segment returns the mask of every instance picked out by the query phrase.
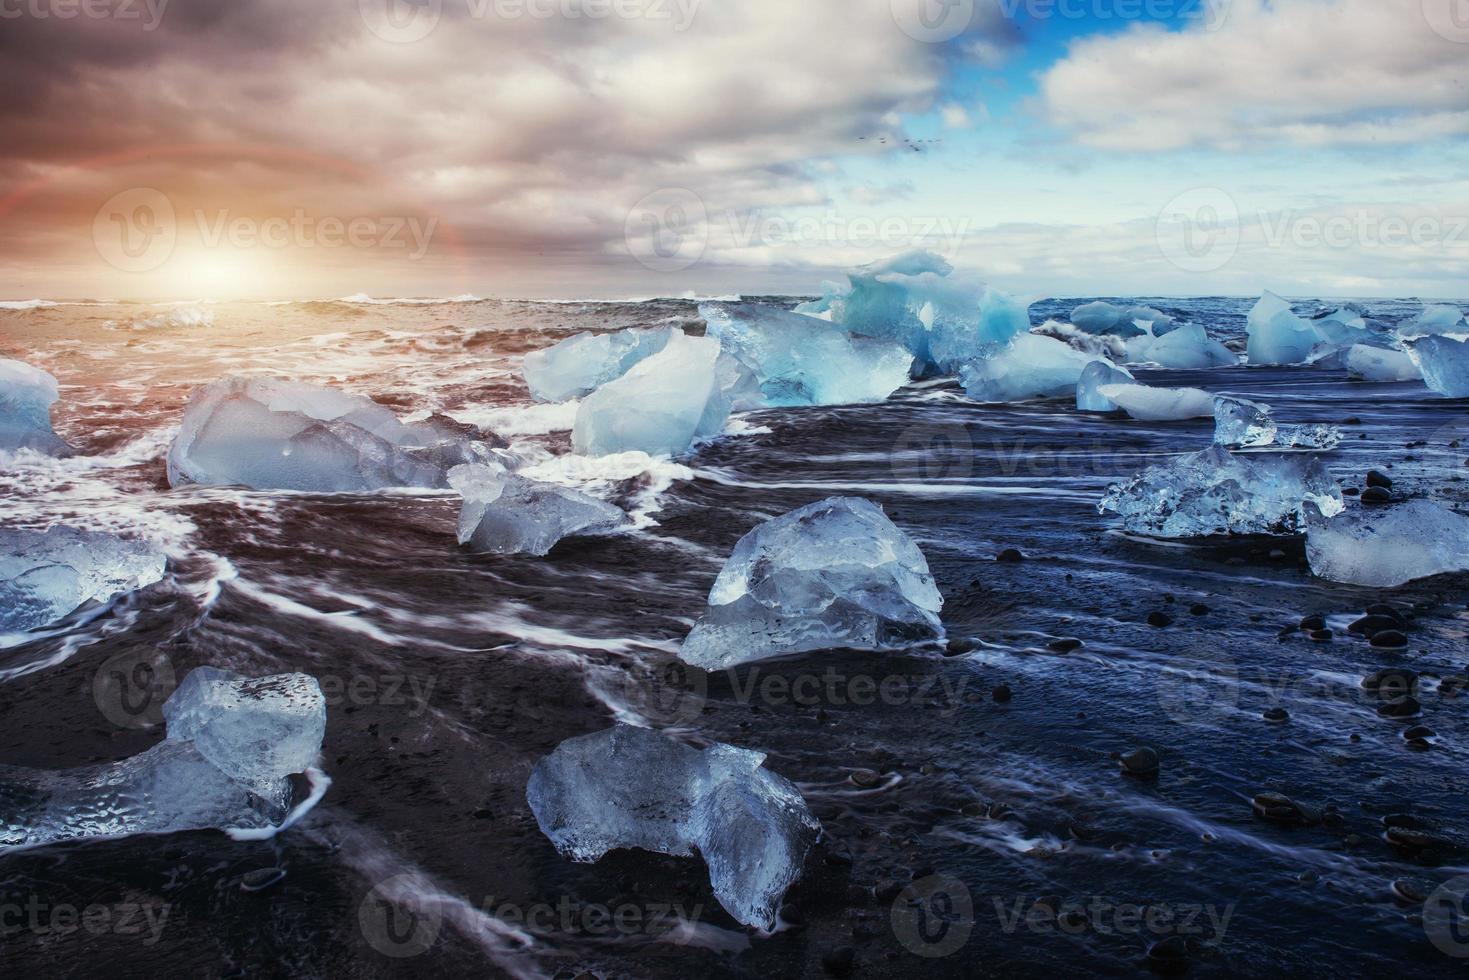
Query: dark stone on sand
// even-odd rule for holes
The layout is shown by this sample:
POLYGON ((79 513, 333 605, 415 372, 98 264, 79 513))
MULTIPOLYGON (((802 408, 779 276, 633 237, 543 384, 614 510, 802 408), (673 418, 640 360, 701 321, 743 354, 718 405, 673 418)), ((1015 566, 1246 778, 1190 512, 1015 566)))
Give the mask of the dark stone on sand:
POLYGON ((1313 642, 1322 643, 1329 643, 1334 641, 1334 634, 1332 630, 1328 629, 1313 630, 1309 633, 1309 637, 1313 642))
POLYGON ((1008 684, 1002 684, 995 687, 992 692, 992 696, 995 702, 1000 703, 1009 703, 1012 699, 1013 693, 1008 684))
POLYGON ((873 886, 873 894, 878 903, 882 905, 889 905, 900 895, 906 885, 896 879, 883 879, 873 886))
POLYGON ((1383 505, 1391 503, 1393 499, 1391 492, 1380 487, 1370 487, 1362 493, 1360 499, 1363 504, 1370 505, 1383 505))
POLYGON ((1064 654, 1072 652, 1083 647, 1084 643, 1081 640, 1073 638, 1062 638, 1053 641, 1048 644, 1048 648, 1052 651, 1057 653, 1064 654))
POLYGON ((1419 680, 1419 674, 1415 671, 1404 668, 1385 668, 1365 677, 1361 684, 1364 689, 1372 692, 1385 699, 1391 699, 1412 694, 1419 680))
POLYGON ((1172 936, 1151 944, 1146 955, 1149 968, 1160 975, 1174 976, 1184 973, 1188 969, 1190 952, 1187 940, 1181 936, 1172 936))
POLYGON ((1351 497, 1359 497, 1362 491, 1356 487, 1345 487, 1342 492, 1344 496, 1351 497))
POLYGON ((1156 776, 1160 767, 1160 761, 1156 751, 1150 748, 1143 747, 1123 755, 1120 760, 1121 769, 1128 775, 1143 778, 1156 776))
POLYGON ((1417 717, 1421 714, 1421 704, 1414 698, 1410 696, 1402 696, 1389 701, 1378 708, 1378 714, 1384 718, 1397 719, 1405 719, 1417 717))
POLYGON ((869 789, 877 786, 882 782, 880 774, 870 769, 859 769, 850 774, 849 779, 852 783, 860 788, 869 789))
POLYGON ((1161 612, 1152 612, 1147 618, 1147 624, 1155 628, 1166 628, 1173 625, 1174 620, 1167 615, 1161 612))
POLYGON ((1385 603, 1376 603, 1367 607, 1363 612, 1369 616, 1384 616, 1395 620, 1401 625, 1407 626, 1407 618, 1400 610, 1393 606, 1385 603))
POLYGON ((1388 630, 1373 635, 1371 639, 1371 646, 1377 649, 1394 650, 1402 650, 1407 648, 1407 638, 1400 631, 1388 630))
POLYGON ((1432 894, 1433 888, 1420 880, 1412 879, 1399 879, 1392 882, 1390 889, 1391 893, 1395 899, 1409 906, 1423 906, 1432 894))
POLYGON ((946 645, 946 654, 951 657, 961 656, 971 652, 978 648, 978 641, 972 638, 951 638, 946 645))
POLYGON ((1280 793, 1272 792, 1261 792, 1252 799, 1252 808, 1255 815, 1270 822, 1288 826, 1310 826, 1320 822, 1320 814, 1314 809, 1296 802, 1280 793))
POLYGON ((1389 490, 1393 488, 1393 480, 1378 470, 1373 470, 1368 472, 1366 479, 1366 485, 1370 488, 1378 488, 1389 490))
POLYGON ((1313 614, 1302 618, 1300 622, 1299 627, 1302 631, 1309 632, 1326 629, 1326 620, 1324 615, 1318 614, 1313 614))
POLYGON ((1398 620, 1385 616, 1377 616, 1369 615, 1355 621, 1347 628, 1350 633, 1370 638, 1380 633, 1400 630, 1402 625, 1398 620))
POLYGON ((1284 723, 1290 720, 1289 712, 1285 708, 1276 707, 1265 710, 1262 716, 1266 721, 1273 723, 1284 723))
POLYGON ((1014 563, 1023 561, 1025 556, 1018 550, 1013 548, 1004 550, 996 557, 996 561, 1007 563, 1014 563))
POLYGON ((1203 616, 1208 615, 1211 611, 1207 605, 1201 603, 1191 606, 1189 611, 1192 616, 1203 616))
POLYGON ((1431 729, 1423 725, 1416 725, 1402 732, 1403 738, 1410 740, 1417 739, 1430 739, 1434 737, 1436 733, 1431 729))

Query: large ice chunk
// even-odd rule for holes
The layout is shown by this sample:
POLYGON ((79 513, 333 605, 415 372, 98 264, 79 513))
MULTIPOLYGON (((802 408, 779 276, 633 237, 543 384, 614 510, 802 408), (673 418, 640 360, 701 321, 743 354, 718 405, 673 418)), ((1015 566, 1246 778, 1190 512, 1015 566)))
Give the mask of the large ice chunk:
POLYGON ((52 772, 0 765, 0 850, 72 840, 210 829, 264 832, 280 826, 290 818, 293 792, 289 777, 310 768, 319 754, 325 729, 325 700, 315 679, 298 674, 252 679, 209 667, 192 672, 163 707, 168 722, 167 739, 148 751, 119 762, 52 772))
POLYGON ((55 456, 68 455, 71 448, 54 434, 49 409, 59 399, 58 381, 48 373, 16 360, 0 359, 0 452, 27 449, 55 456))
POLYGON ((1247 330, 1249 336, 1247 350, 1249 363, 1257 365, 1284 365, 1305 363, 1324 338, 1310 322, 1296 315, 1287 301, 1267 290, 1248 315, 1247 330))
POLYGON ((1098 388, 1098 394, 1111 402, 1135 419, 1146 421, 1175 421, 1212 416, 1214 412, 1214 395, 1201 389, 1189 388, 1156 388, 1140 384, 1105 384, 1098 388))
POLYGON ((1098 510, 1118 513, 1129 532, 1168 538, 1193 538, 1227 534, 1250 535, 1293 535, 1305 528, 1307 503, 1314 504, 1323 514, 1334 515, 1344 510, 1340 489, 1316 458, 1305 454, 1233 456, 1223 447, 1216 445, 1207 450, 1148 468, 1133 478, 1110 487, 1098 510))
POLYGON ((1220 445, 1242 448, 1274 447, 1328 450, 1336 448, 1342 439, 1338 426, 1322 424, 1310 425, 1279 425, 1271 416, 1271 406, 1243 399, 1219 396, 1215 403, 1214 415, 1216 423, 1214 442, 1220 445))
POLYGON ((791 782, 762 767, 766 755, 716 742, 702 752, 656 732, 620 724, 610 730, 567 740, 536 765, 527 786, 527 799, 540 828, 561 854, 577 862, 595 862, 611 850, 633 848, 676 856, 700 855, 707 864, 714 894, 724 908, 744 925, 770 930, 776 927, 782 896, 800 876, 805 857, 822 829, 791 782))
POLYGON ((636 364, 628 373, 594 391, 579 405, 573 431, 573 443, 576 453, 600 456, 637 450, 652 455, 677 455, 687 452, 697 437, 718 434, 728 416, 731 404, 722 387, 720 342, 713 338, 695 338, 679 333, 672 336, 664 350, 636 364))
POLYGON ((469 544, 476 551, 497 554, 526 554, 544 556, 564 537, 604 533, 627 523, 626 514, 619 508, 582 492, 520 477, 493 465, 471 465, 454 468, 449 475, 449 482, 464 498, 459 521, 458 537, 460 544, 469 544))
POLYGON ((1103 385, 1122 384, 1131 384, 1134 380, 1133 375, 1124 368, 1118 367, 1104 360, 1097 360, 1088 365, 1083 371, 1076 389, 1078 410, 1089 412, 1112 412, 1117 410, 1117 405, 1101 394, 1100 389, 1103 385))
POLYGON ((916 249, 848 272, 850 287, 843 295, 827 295, 821 303, 804 305, 799 312, 820 312, 823 304, 830 313, 832 322, 855 334, 900 342, 915 356, 915 373, 956 372, 963 361, 976 357, 984 347, 1005 342, 1030 328, 1028 303, 992 289, 971 275, 955 274, 952 266, 939 255, 916 249))
POLYGON ((622 376, 639 362, 663 350, 676 328, 670 326, 658 328, 631 328, 607 334, 580 333, 547 349, 525 355, 522 371, 532 395, 537 402, 558 403, 585 396, 601 386, 622 376))
POLYGON ((1099 300, 1079 307, 1072 311, 1070 318, 1072 323, 1087 333, 1098 335, 1109 334, 1119 334, 1125 337, 1135 336, 1144 332, 1131 321, 1124 318, 1125 310, 1109 302, 1099 300))
POLYGON ((32 630, 60 620, 89 601, 102 602, 157 582, 164 577, 166 562, 164 554, 144 542, 56 525, 44 532, 0 528, 0 633, 17 633, 32 630))
POLYGON ((1441 305, 1427 305, 1413 320, 1398 328, 1399 336, 1410 337, 1433 335, 1469 333, 1469 325, 1466 325, 1463 311, 1456 305, 1439 304, 1441 305))
POLYGON ((226 775, 264 794, 273 792, 281 778, 304 771, 314 764, 324 737, 326 721, 325 702, 317 680, 301 673, 252 678, 207 666, 192 671, 163 706, 169 739, 191 742, 201 755, 226 775))
POLYGON ((739 409, 881 402, 909 381, 914 356, 903 344, 853 335, 822 320, 773 307, 750 304, 707 303, 700 306, 700 314, 708 324, 707 336, 717 339, 725 352, 733 356, 751 373, 754 390, 734 405, 739 409))
POLYGON ((1420 370, 1428 388, 1446 396, 1456 398, 1469 397, 1469 343, 1442 336, 1427 336, 1420 339, 1407 342, 1408 352, 1420 370))
POLYGON ((1137 337, 1127 345, 1129 360, 1136 363, 1151 362, 1170 369, 1204 369, 1239 364, 1238 357, 1221 343, 1208 337, 1203 327, 1195 324, 1182 324, 1161 337, 1155 337, 1150 333, 1137 337))
POLYGON ((960 380, 970 398, 984 402, 1011 402, 1040 397, 1060 397, 1074 393, 1087 366, 1101 359, 1096 356, 1084 353, 1059 340, 1026 332, 1015 337, 1008 344, 985 349, 982 357, 964 364, 960 370, 960 380))
POLYGON ((1329 519, 1318 513, 1310 514, 1306 550, 1313 573, 1331 581, 1376 588, 1390 588, 1439 574, 1469 570, 1469 518, 1427 500, 1414 500, 1388 508, 1370 510, 1360 509, 1329 519))
POLYGON ((168 455, 169 481, 175 487, 191 484, 243 486, 258 490, 365 491, 404 486, 447 488, 447 471, 453 466, 492 459, 491 446, 504 444, 491 435, 441 416, 410 424, 402 423, 392 411, 366 397, 304 383, 265 377, 231 377, 196 391, 187 406, 181 429, 168 455))
POLYGON ((1422 374, 1410 355, 1405 352, 1357 344, 1349 348, 1345 357, 1345 367, 1352 376, 1373 382, 1389 382, 1421 380, 1422 374))
POLYGON ((739 541, 710 591, 708 609, 685 640, 680 657, 688 663, 711 670, 798 652, 837 648, 888 649, 943 636, 939 613, 943 602, 924 557, 912 539, 889 521, 879 506, 861 498, 830 498, 798 509, 758 526, 739 541))

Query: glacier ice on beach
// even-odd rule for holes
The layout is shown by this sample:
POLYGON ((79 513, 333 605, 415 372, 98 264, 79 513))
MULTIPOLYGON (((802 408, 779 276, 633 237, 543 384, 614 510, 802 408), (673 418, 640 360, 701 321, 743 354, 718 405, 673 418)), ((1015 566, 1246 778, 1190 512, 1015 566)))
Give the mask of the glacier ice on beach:
POLYGON ((54 456, 69 455, 70 449, 53 431, 50 415, 51 406, 59 399, 58 381, 48 373, 19 361, 0 358, 0 451, 31 450, 54 456))
POLYGON ((57 525, 44 532, 0 528, 0 633, 18 633, 36 629, 60 620, 90 601, 103 602, 162 580, 167 562, 164 554, 144 542, 57 525))
POLYGON ((604 533, 628 523, 624 511, 585 493, 525 478, 491 465, 465 465, 449 471, 449 484, 464 497, 458 527, 458 543, 471 545, 474 551, 497 554, 527 554, 544 557, 564 537, 604 533))
POLYGON ((983 352, 983 356, 961 365, 959 378, 969 397, 982 402, 1012 402, 1041 397, 1060 397, 1074 393, 1086 367, 1100 358, 1083 353, 1056 339, 1035 334, 1026 333, 1015 336, 1008 344, 992 346, 983 352))
POLYGON ((689 664, 711 670, 799 652, 829 649, 889 649, 944 636, 939 614, 943 602, 921 551, 910 537, 892 523, 878 506, 864 499, 836 497, 810 504, 759 525, 739 541, 710 591, 707 610, 684 641, 680 657, 689 664))
POLYGON ((1135 306, 1124 311, 1122 321, 1135 325, 1144 332, 1160 338, 1170 333, 1177 328, 1173 317, 1155 308, 1144 306, 1135 306))
POLYGON ((168 737, 149 751, 115 762, 56 772, 0 765, 0 849, 35 846, 62 841, 199 830, 264 831, 279 827, 290 816, 293 792, 289 777, 311 768, 320 752, 326 721, 325 700, 316 679, 299 674, 253 679, 208 667, 192 671, 164 705, 168 737))
POLYGON ((527 785, 527 800, 540 828, 562 855, 577 862, 595 862, 614 849, 637 849, 676 856, 701 856, 708 867, 713 893, 725 909, 740 923, 769 931, 776 927, 782 896, 800 876, 806 856, 822 830, 793 783, 763 767, 765 754, 716 742, 700 751, 657 732, 621 724, 609 730, 566 740, 535 766, 527 785))
POLYGON ((1125 321, 1123 309, 1111 303, 1100 300, 1075 308, 1070 315, 1070 322, 1085 332, 1097 335, 1120 333, 1125 336, 1135 336, 1143 331, 1130 321, 1125 321))
POLYGON ((1279 425, 1272 417, 1272 407, 1257 402, 1220 395, 1215 402, 1214 415, 1216 423, 1214 442, 1220 445, 1246 449, 1266 447, 1329 450, 1335 448, 1341 443, 1340 427, 1325 424, 1305 425, 1279 425))
POLYGON ((1373 382, 1391 382, 1421 380, 1422 374, 1414 360, 1406 352, 1357 344, 1347 349, 1343 366, 1352 376, 1373 382))
POLYGON ((1367 587, 1392 588, 1435 575, 1469 570, 1469 518, 1430 501, 1419 499, 1380 509, 1361 508, 1329 519, 1318 513, 1310 513, 1305 550, 1314 575, 1331 581, 1367 587))
POLYGON ((1466 325, 1463 311, 1457 306, 1445 304, 1428 305, 1412 320, 1398 328, 1399 335, 1403 337, 1415 337, 1433 335, 1469 333, 1469 325, 1466 325))
POLYGON ((1203 390, 1192 388, 1157 388, 1135 383, 1102 385, 1098 389, 1098 394, 1114 404, 1133 418, 1142 421, 1177 421, 1210 416, 1214 415, 1214 394, 1203 390))
POLYGON ((1077 407, 1080 411, 1106 413, 1116 411, 1118 406, 1101 394, 1099 389, 1104 385, 1121 384, 1131 384, 1134 380, 1133 375, 1125 369, 1103 360, 1096 360, 1086 366, 1078 382, 1076 390, 1077 407))
POLYGON ((522 371, 534 400, 544 403, 558 403, 585 396, 599 387, 624 375, 637 363, 663 350, 677 328, 668 326, 659 328, 630 328, 607 334, 580 333, 549 348, 526 354, 522 371))
POLYGON ((833 323, 854 334, 903 343, 916 358, 916 374, 951 373, 985 346, 1002 343, 1029 329, 1029 304, 993 289, 971 275, 957 274, 948 262, 931 252, 916 249, 848 272, 850 286, 844 294, 825 296, 821 302, 797 308, 799 312, 829 312, 833 323))
POLYGON ((1249 363, 1253 365, 1289 365, 1305 363, 1324 338, 1310 322, 1296 315, 1287 301, 1267 290, 1247 316, 1248 345, 1247 350, 1249 363))
POLYGON ((1408 353, 1419 369, 1428 388, 1440 394, 1455 398, 1469 397, 1469 343, 1442 336, 1428 336, 1407 342, 1408 353))
POLYGON ((903 344, 853 335, 825 321, 773 307, 750 304, 706 303, 698 309, 708 325, 707 336, 718 340, 722 349, 750 371, 752 390, 734 402, 736 411, 763 408, 881 402, 909 381, 914 356, 903 344))
POLYGON ((1099 505, 1099 511, 1118 513, 1127 531, 1165 538, 1193 538, 1220 535, 1294 535, 1306 527, 1306 504, 1314 504, 1324 515, 1333 516, 1344 509, 1340 488, 1315 457, 1303 454, 1235 455, 1218 444, 1204 451, 1150 467, 1130 479, 1110 487, 1099 505))
POLYGON ((1235 365, 1239 363, 1237 356, 1221 343, 1208 337, 1203 327, 1193 324, 1183 324, 1161 336, 1145 333, 1127 342, 1128 359, 1130 363, 1152 362, 1169 369, 1201 369, 1235 365))
POLYGON ((735 364, 732 358, 721 358, 720 342, 713 337, 696 338, 679 333, 672 336, 664 350, 636 364, 624 376, 599 388, 579 404, 572 435, 575 452, 584 455, 601 456, 633 451, 672 456, 687 452, 696 438, 720 433, 732 407, 723 387, 724 370, 735 364))
POLYGON ((495 436, 440 416, 405 425, 391 410, 366 397, 310 384, 267 377, 231 377, 195 391, 186 408, 183 423, 168 453, 168 479, 174 488, 191 484, 241 486, 259 490, 291 490, 324 492, 367 491, 395 487, 447 488, 447 473, 453 466, 492 459, 491 447, 503 445, 495 436))

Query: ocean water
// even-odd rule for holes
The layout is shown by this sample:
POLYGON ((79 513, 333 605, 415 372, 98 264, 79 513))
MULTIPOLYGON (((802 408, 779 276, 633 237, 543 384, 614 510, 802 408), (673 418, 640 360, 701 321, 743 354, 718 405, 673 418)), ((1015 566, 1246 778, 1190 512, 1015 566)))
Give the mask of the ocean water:
MULTIPOLYGON (((1180 936, 1194 976, 1456 975, 1469 946, 1425 911, 1423 897, 1469 873, 1469 700, 1437 691, 1436 679, 1469 671, 1464 576, 1382 593, 1312 579, 1299 540, 1170 545, 1126 536, 1095 508, 1106 486, 1153 462, 1209 445, 1212 422, 1148 423, 1078 413, 1064 401, 981 407, 951 382, 912 384, 883 405, 752 412, 682 461, 568 459, 572 409, 530 405, 518 359, 577 332, 673 323, 700 330, 695 302, 459 302, 36 306, 0 310, 0 353, 47 369, 62 383, 55 427, 80 453, 70 460, 19 459, 0 468, 0 522, 32 528, 57 522, 149 535, 171 556, 166 581, 0 651, 0 762, 58 769, 129 757, 163 737, 158 708, 175 682, 203 663, 252 674, 302 670, 321 679, 330 707, 322 766, 335 783, 303 822, 271 842, 237 842, 213 832, 71 844, 0 856, 0 960, 8 975, 145 975, 359 977, 442 975, 646 977, 820 975, 850 946, 858 977, 1139 975, 1154 943, 1180 936), (542 477, 589 490, 634 511, 638 526, 621 536, 564 543, 546 559, 471 556, 454 546, 457 496, 434 492, 334 495, 167 488, 163 456, 193 388, 238 371, 261 371, 366 393, 405 415, 439 410, 506 435, 542 477), (768 752, 767 766, 795 781, 827 831, 773 936, 744 930, 713 900, 701 862, 622 852, 591 866, 564 862, 539 832, 524 799, 530 768, 560 742, 620 719, 768 752), (675 654, 733 543, 759 521, 832 494, 869 496, 921 544, 943 594, 949 636, 976 640, 966 653, 817 654, 706 676, 679 669, 675 654), (1390 665, 1419 670, 1432 749, 1414 751, 1359 681, 1390 665), (1408 651, 1376 652, 1343 630, 1370 603, 1387 600, 1416 617, 1408 651), (1315 826, 1283 827, 1253 816, 1252 796, 1278 791, 1327 815, 1315 826), (1162 756, 1156 782, 1123 777, 1116 756, 1146 745, 1162 756), (1282 630, 1317 612, 1338 629, 1330 645, 1282 630), (275 867, 287 875, 264 892, 242 890, 243 875, 275 867), (1428 847, 1387 838, 1389 825, 1432 834, 1428 847), (1290 711, 1285 725, 1262 720, 1276 706, 1290 711), (81 925, 64 910, 103 910, 81 925)), ((1391 473, 1400 491, 1464 503, 1469 407, 1411 384, 1367 385, 1315 368, 1139 372, 1147 384, 1198 386, 1270 402, 1281 421, 1343 423, 1346 441, 1325 460, 1345 485, 1361 487, 1368 468, 1391 473)), ((1149 300, 1238 345, 1249 300, 1149 300)), ((1390 323, 1420 308, 1408 301, 1367 304, 1390 323)), ((1085 299, 1038 305, 1037 322, 1085 299)))

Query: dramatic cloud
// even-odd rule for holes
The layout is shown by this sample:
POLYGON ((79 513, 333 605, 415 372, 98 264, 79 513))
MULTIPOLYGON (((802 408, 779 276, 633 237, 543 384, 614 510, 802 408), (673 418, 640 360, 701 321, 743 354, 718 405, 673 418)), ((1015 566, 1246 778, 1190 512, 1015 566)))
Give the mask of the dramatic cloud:
POLYGON ((1073 44, 1067 57, 1043 74, 1042 95, 1051 119, 1088 145, 1112 150, 1149 151, 1204 145, 1232 149, 1272 143, 1301 146, 1340 144, 1413 143, 1469 133, 1469 23, 1455 27, 1450 7, 1461 0, 1234 0, 1225 17, 1200 21, 1181 33, 1142 24, 1120 34, 1089 37, 1073 44))

